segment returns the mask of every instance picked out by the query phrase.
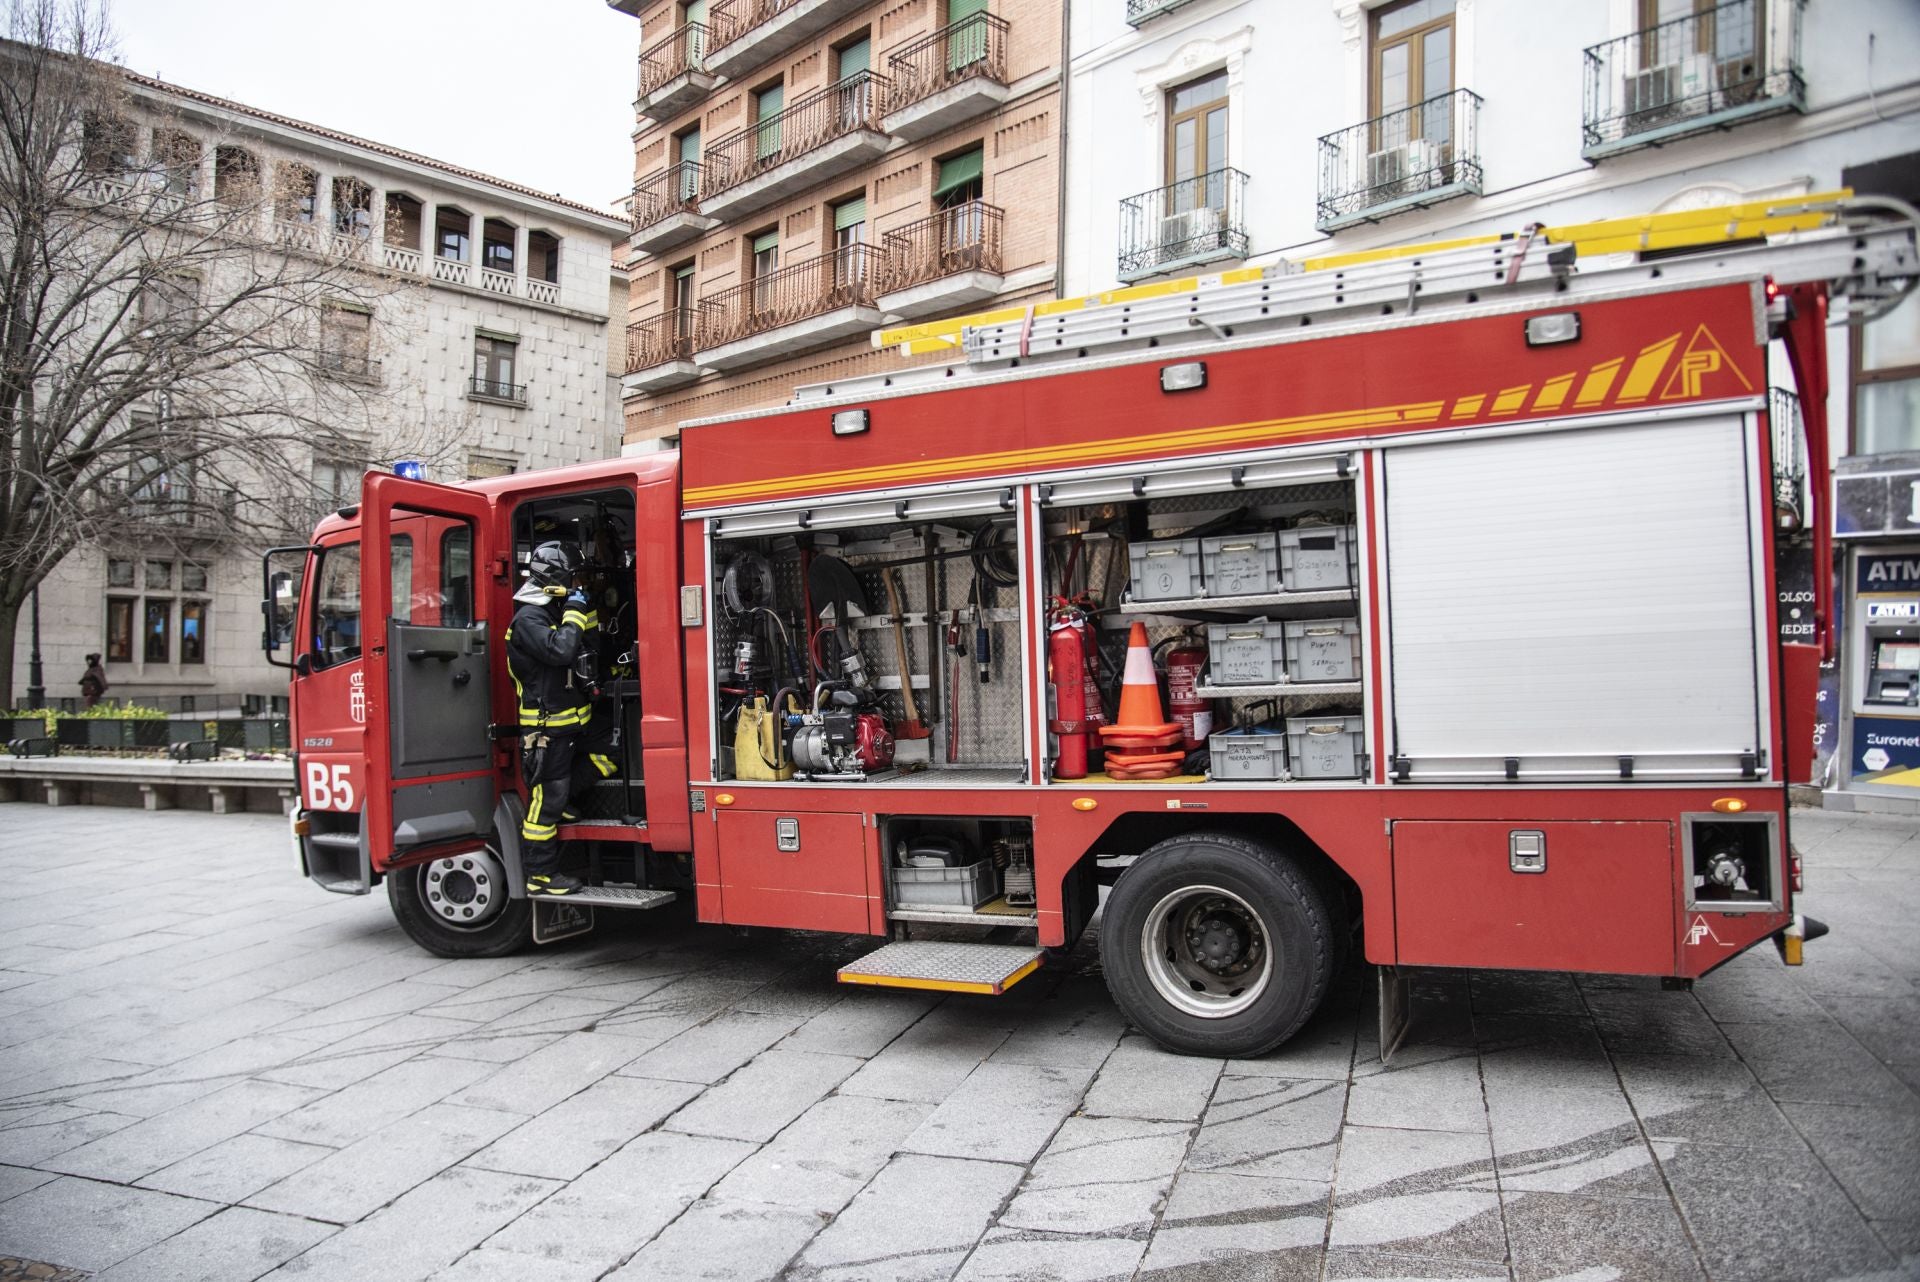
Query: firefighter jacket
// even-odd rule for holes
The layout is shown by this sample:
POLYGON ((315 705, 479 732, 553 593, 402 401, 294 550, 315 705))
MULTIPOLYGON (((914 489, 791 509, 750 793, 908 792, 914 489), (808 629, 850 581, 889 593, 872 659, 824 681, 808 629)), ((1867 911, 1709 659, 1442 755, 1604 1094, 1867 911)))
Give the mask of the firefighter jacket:
POLYGON ((508 663, 518 697, 519 723, 523 729, 576 730, 584 728, 592 714, 589 686, 575 675, 575 662, 598 627, 597 614, 589 610, 563 605, 557 599, 550 604, 526 603, 519 606, 506 633, 508 663))

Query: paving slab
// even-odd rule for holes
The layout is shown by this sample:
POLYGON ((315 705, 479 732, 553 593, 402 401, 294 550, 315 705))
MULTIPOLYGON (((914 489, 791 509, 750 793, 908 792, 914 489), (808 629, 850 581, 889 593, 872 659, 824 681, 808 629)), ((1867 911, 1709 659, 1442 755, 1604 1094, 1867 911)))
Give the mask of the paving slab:
POLYGON ((1571 1197, 1537 1193, 1504 1194, 1503 1199, 1507 1232, 1512 1245, 1514 1274, 1518 1282, 1542 1282, 1579 1275, 1671 1279, 1675 1282, 1706 1282, 1681 1219, 1669 1201, 1571 1197))
POLYGON ((1181 1173, 1154 1232, 1140 1272, 1143 1278, 1230 1282, 1263 1282, 1270 1278, 1318 1277, 1330 1210, 1331 1185, 1312 1181, 1188 1170, 1181 1173))
POLYGON ((1783 1262, 1802 1260, 1816 1248, 1820 1263, 1814 1271, 1833 1279, 1888 1270, 1895 1262, 1843 1190, 1811 1154, 1792 1154, 1707 1144, 1687 1144, 1662 1159, 1662 1167, 1708 1271, 1714 1279, 1741 1282, 1779 1279, 1783 1262))
POLYGON ((718 1082, 798 1027, 802 1021, 794 1016, 728 1012, 690 1028, 633 1059, 623 1070, 627 1075, 662 1078, 708 1084, 718 1082))
POLYGON ((1418 1255, 1503 1263, 1507 1256, 1491 1149, 1486 1136, 1463 1133, 1344 1127, 1329 1240, 1330 1247, 1387 1249, 1418 1255))
POLYGON ((38 1163, 45 1168, 93 1178, 130 1182, 303 1105, 318 1096, 315 1089, 248 1079, 38 1163))
POLYGON ((1223 1060, 1172 1054, 1145 1037, 1131 1036, 1122 1040, 1103 1064, 1084 1102, 1084 1111, 1094 1115, 1174 1121, 1198 1121, 1212 1096, 1214 1087, 1225 1066, 1223 1060))
POLYGON ((1060 1128, 997 1223, 1011 1228, 1070 1234, 1123 1236, 1151 1228, 1184 1158, 1195 1127, 1188 1123, 1121 1118, 1070 1117, 1060 1128))
POLYGON ((339 1231, 332 1226, 297 1217, 230 1206, 98 1274, 93 1282, 251 1282, 339 1231))
POLYGON ((953 1276, 1022 1176, 1020 1165, 903 1152, 892 1160, 834 1221, 808 1245, 792 1271, 797 1278, 854 1279, 895 1279, 899 1282, 928 1282, 953 1276))
POLYGON ((998 1228, 991 1230, 968 1257, 955 1282, 1126 1282, 1131 1279, 1148 1243, 1143 1238, 1066 1236, 1027 1230, 998 1228))
POLYGON ((837 1213, 874 1177, 912 1131, 934 1110, 931 1104, 835 1094, 819 1101, 773 1140, 737 1166, 713 1189, 715 1198, 783 1205, 827 1216, 837 1213))
POLYGON ((364 1080, 335 1091, 253 1128, 259 1134, 303 1143, 343 1147, 372 1134, 430 1104, 439 1102, 495 1071, 487 1064, 434 1056, 416 1056, 372 1074, 364 1080))
POLYGON ((979 1066, 904 1142, 902 1148, 919 1153, 1025 1163, 1031 1161, 1046 1145, 1065 1118, 1077 1109, 1093 1077, 1092 1068, 1060 1067, 990 1061, 979 1066))
POLYGON ((701 1092, 697 1084, 672 1081, 608 1076, 526 1122, 464 1161, 464 1165, 566 1180, 579 1176, 639 1134, 654 1127, 701 1092))
POLYGON ((590 1032, 573 1032, 539 1048, 451 1097, 452 1104, 535 1115, 598 1081, 636 1058, 637 1050, 628 1040, 590 1032))
POLYGON ((236 1203, 337 1151, 330 1147, 278 1139, 256 1133, 246 1133, 221 1142, 139 1179, 138 1184, 142 1187, 229 1204, 236 1203))
POLYGON ((777 1277, 803 1246, 821 1230, 823 1220, 810 1212, 758 1203, 709 1198, 696 1202, 620 1269, 606 1276, 608 1282, 651 1282, 665 1278, 735 1282, 740 1279, 777 1277))
POLYGON ((970 1076, 978 1064, 1002 1044, 1010 1033, 1006 1028, 940 1019, 937 1012, 916 1024, 874 1057, 840 1087, 841 1093, 940 1104, 970 1076))
POLYGON ((1335 1156, 1346 1103, 1347 1083, 1324 1080, 1222 1076, 1186 1163, 1192 1169, 1325 1182, 1333 1178, 1335 1156))
POLYGON ((665 1124, 667 1129, 760 1142, 768 1141, 860 1067, 862 1061, 854 1057, 774 1048, 764 1052, 673 1115, 665 1124))
POLYGON ((217 1204, 75 1177, 62 1177, 6 1200, 0 1219, 0 1257, 19 1257, 97 1273, 172 1236, 221 1209, 217 1204))

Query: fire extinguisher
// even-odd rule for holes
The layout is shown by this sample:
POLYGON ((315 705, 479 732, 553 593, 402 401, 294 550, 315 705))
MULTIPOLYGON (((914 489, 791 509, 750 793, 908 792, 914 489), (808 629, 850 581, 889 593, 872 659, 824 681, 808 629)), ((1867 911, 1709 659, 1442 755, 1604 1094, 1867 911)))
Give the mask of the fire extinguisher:
POLYGON ((1204 745, 1211 732, 1213 713, 1212 702, 1199 697, 1196 693, 1207 658, 1206 647, 1197 635, 1188 633, 1171 640, 1173 647, 1164 655, 1170 717, 1182 727, 1184 746, 1189 752, 1204 745))
POLYGON ((1050 625, 1048 644, 1049 681, 1054 707, 1054 717, 1049 726, 1059 741, 1054 768, 1055 779, 1081 779, 1088 774, 1088 735, 1091 724, 1087 718, 1086 674, 1084 616, 1073 610, 1063 609, 1056 613, 1050 625))
POLYGON ((1085 717, 1088 727, 1087 740, 1090 769, 1102 769, 1103 742, 1099 733, 1100 728, 1109 722, 1104 710, 1104 703, 1099 684, 1099 655, 1093 632, 1094 624, 1092 616, 1081 612, 1073 623, 1079 634, 1084 657, 1084 699, 1085 717))

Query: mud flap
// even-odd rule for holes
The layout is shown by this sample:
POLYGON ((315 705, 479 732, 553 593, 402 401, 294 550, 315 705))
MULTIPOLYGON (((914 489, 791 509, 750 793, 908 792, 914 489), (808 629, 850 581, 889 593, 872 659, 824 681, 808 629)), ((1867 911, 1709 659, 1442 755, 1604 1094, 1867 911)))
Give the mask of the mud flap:
POLYGON ((1388 1062, 1404 1040, 1411 1023, 1411 996, 1408 975, 1404 969, 1390 966, 1377 966, 1380 1058, 1383 1064, 1388 1062))
POLYGON ((532 939, 538 945, 549 944, 591 932, 596 924, 593 907, 536 897, 532 904, 532 939))

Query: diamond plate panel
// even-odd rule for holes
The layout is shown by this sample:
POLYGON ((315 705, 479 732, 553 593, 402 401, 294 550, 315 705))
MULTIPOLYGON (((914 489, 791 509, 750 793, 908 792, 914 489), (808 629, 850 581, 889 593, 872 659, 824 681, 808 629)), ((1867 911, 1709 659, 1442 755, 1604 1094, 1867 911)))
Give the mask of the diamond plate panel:
POLYGON ((851 977, 870 977, 952 984, 999 985, 1042 956, 1041 950, 1028 947, 943 941, 909 941, 892 943, 840 968, 838 974, 844 983, 851 977))
POLYGON ((634 909, 649 909, 663 906, 677 899, 676 892, 667 890, 618 887, 589 887, 562 897, 559 901, 567 904, 634 909))

